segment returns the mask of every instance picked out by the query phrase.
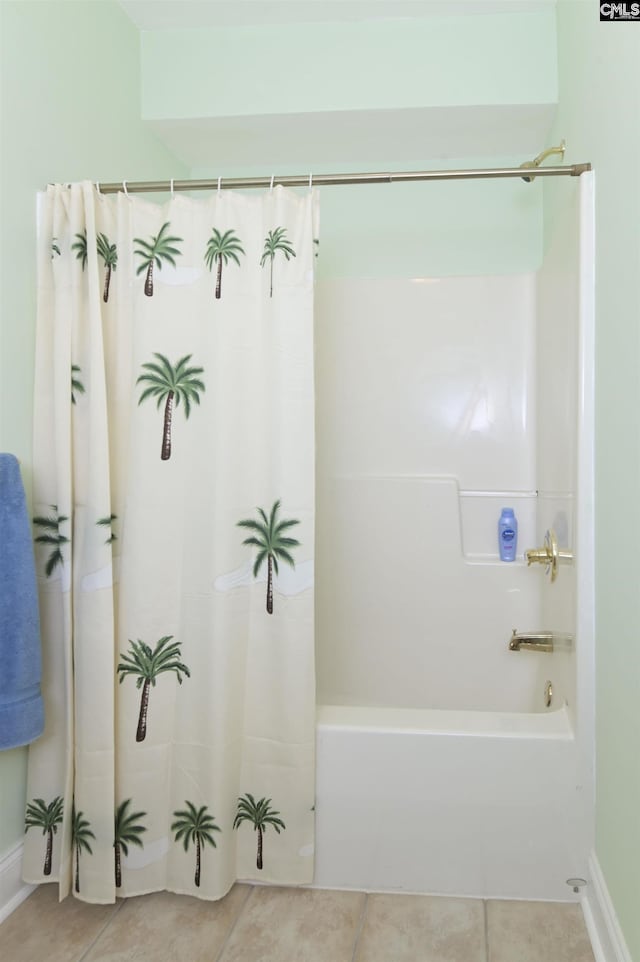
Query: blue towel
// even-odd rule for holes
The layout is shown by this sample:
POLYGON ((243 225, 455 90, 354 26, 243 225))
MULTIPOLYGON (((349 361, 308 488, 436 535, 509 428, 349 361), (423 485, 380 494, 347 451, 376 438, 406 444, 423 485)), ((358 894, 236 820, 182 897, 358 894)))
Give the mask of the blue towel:
POLYGON ((0 750, 28 744, 42 734, 44 727, 44 712, 40 688, 41 668, 41 648, 39 618, 32 537, 18 461, 12 454, 0 454, 0 750))

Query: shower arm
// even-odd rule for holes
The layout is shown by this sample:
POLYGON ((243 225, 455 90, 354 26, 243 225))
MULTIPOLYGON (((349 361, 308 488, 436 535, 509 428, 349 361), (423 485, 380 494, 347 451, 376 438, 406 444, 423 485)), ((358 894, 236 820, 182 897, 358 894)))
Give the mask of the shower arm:
MULTIPOLYGON (((543 161, 548 157, 553 155, 560 154, 563 161, 566 148, 566 141, 563 139, 558 147, 552 147, 542 151, 531 161, 523 163, 520 167, 520 169, 526 169, 539 168, 543 161)), ((521 178, 527 182, 531 182, 536 178, 533 176, 521 178)))

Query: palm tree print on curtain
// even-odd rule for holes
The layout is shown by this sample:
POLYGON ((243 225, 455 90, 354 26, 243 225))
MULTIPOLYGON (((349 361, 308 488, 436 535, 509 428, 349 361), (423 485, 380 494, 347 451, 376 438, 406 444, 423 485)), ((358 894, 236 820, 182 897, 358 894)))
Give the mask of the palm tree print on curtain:
POLYGON ((208 242, 205 257, 205 261, 210 271, 213 269, 213 265, 217 262, 216 277, 215 298, 220 300, 221 296, 222 266, 232 260, 240 266, 239 254, 245 254, 244 250, 241 245, 240 240, 235 234, 233 230, 229 230, 222 234, 215 228, 208 242))
POLYGON ((200 405, 200 392, 205 392, 205 385, 199 377, 205 370, 201 367, 188 367, 192 355, 187 355, 180 359, 174 367, 164 355, 154 352, 157 362, 147 362, 141 366, 145 371, 137 380, 136 384, 146 385, 138 401, 138 406, 151 396, 157 398, 157 409, 165 401, 161 453, 161 460, 167 460, 171 457, 172 421, 174 402, 177 408, 182 400, 186 419, 190 417, 192 403, 200 405))
POLYGON ((269 232, 264 242, 264 249, 260 263, 262 267, 269 258, 270 262, 270 297, 272 297, 273 291, 273 267, 275 255, 279 250, 283 253, 287 261, 296 256, 296 254, 290 242, 286 236, 286 227, 278 227, 269 232))
POLYGON ((71 249, 76 251, 76 259, 81 261, 82 270, 84 270, 87 264, 88 256, 88 247, 87 234, 86 229, 79 233, 75 233, 76 242, 71 245, 71 249))
POLYGON ((86 390, 84 385, 78 376, 81 372, 81 368, 77 364, 72 364, 71 369, 71 400, 72 404, 76 405, 76 394, 85 394, 86 390))
POLYGON ((43 533, 35 537, 35 542, 51 546, 52 550, 46 562, 45 571, 47 577, 51 576, 58 565, 64 565, 62 546, 69 543, 69 538, 60 532, 60 526, 69 520, 68 516, 58 514, 57 505, 49 505, 56 516, 37 516, 33 517, 33 523, 44 529, 43 533))
MULTIPOLYGON (((115 244, 111 244, 105 233, 99 233, 97 237, 97 251, 99 255, 103 260, 106 269, 103 296, 104 303, 108 301, 111 276, 117 265, 117 249, 115 244)), ((76 241, 71 245, 71 249, 76 251, 76 258, 81 261, 82 269, 84 271, 86 267, 88 259, 88 245, 87 234, 86 229, 79 233, 75 233, 76 241)), ((55 249, 58 254, 61 253, 57 247, 55 249)))
POLYGON ((153 650, 146 644, 139 640, 135 642, 129 639, 131 651, 121 655, 121 661, 117 668, 120 684, 128 674, 136 677, 136 687, 142 690, 138 722, 135 741, 140 742, 145 739, 147 731, 147 722, 150 688, 156 686, 157 677, 164 672, 174 671, 181 686, 183 674, 190 678, 190 669, 180 661, 180 651, 181 643, 173 640, 173 636, 164 636, 158 642, 153 650))
POLYGON ((146 826, 138 821, 146 816, 147 812, 128 812, 132 799, 127 799, 120 804, 116 810, 114 822, 114 847, 115 869, 115 884, 118 889, 122 885, 121 862, 121 853, 128 857, 128 845, 134 845, 143 849, 144 844, 140 836, 147 830, 146 826))
POLYGON ((185 800, 186 810, 178 810, 173 813, 175 820, 171 826, 171 830, 175 832, 175 842, 182 840, 184 851, 188 852, 190 842, 195 843, 196 851, 196 862, 194 882, 196 887, 200 887, 201 871, 201 849, 208 844, 215 848, 217 843, 212 833, 222 831, 215 822, 214 817, 208 813, 206 805, 197 810, 191 801, 185 800))
POLYGON ((238 799, 237 811, 232 828, 236 829, 245 821, 251 822, 258 836, 257 845, 257 855, 256 866, 258 870, 263 870, 263 835, 270 824, 278 834, 287 827, 279 816, 280 812, 271 809, 271 799, 263 798, 257 801, 248 793, 238 799))
POLYGON ((96 521, 96 525, 109 529, 109 536, 104 543, 109 544, 117 540, 117 536, 113 531, 113 522, 117 519, 117 515, 111 513, 110 515, 99 519, 96 521))
POLYGON ((140 245, 140 249, 135 250, 135 254, 141 258, 141 262, 136 272, 138 275, 146 271, 144 290, 145 295, 151 297, 154 291, 153 278, 154 265, 161 271, 164 260, 175 268, 176 264, 174 258, 182 253, 175 245, 184 239, 176 236, 170 236, 165 233, 170 226, 170 222, 165 222, 156 236, 152 236, 149 241, 139 238, 134 238, 134 243, 140 245))
POLYGON ((84 818, 84 813, 80 811, 76 811, 74 802, 72 810, 72 846, 75 850, 75 878, 74 887, 76 892, 80 893, 80 873, 79 869, 80 861, 80 854, 82 850, 86 851, 90 854, 93 854, 89 839, 95 839, 95 835, 91 829, 90 822, 84 818))
POLYGON ((103 233, 99 233, 97 237, 97 250, 105 265, 105 281, 103 293, 103 301, 108 303, 112 271, 116 271, 118 257, 117 252, 117 248, 115 244, 111 244, 107 236, 103 233))
POLYGON ((52 870, 53 835, 57 833, 58 825, 62 823, 63 815, 63 800, 62 796, 57 796, 48 804, 41 798, 34 799, 27 805, 25 821, 25 832, 32 827, 42 829, 42 834, 47 837, 43 874, 49 876, 52 870))
POLYGON ((293 538, 287 536, 283 533, 300 522, 294 519, 283 520, 279 521, 277 517, 281 502, 277 500, 273 505, 269 518, 262 508, 257 508, 261 520, 245 519, 237 522, 238 526, 254 531, 256 534, 244 539, 243 544, 253 546, 258 548, 253 570, 253 574, 256 578, 266 558, 267 564, 267 586, 266 609, 269 614, 273 614, 273 572, 279 574, 278 559, 283 560, 295 569, 295 562, 290 553, 290 549, 299 546, 300 542, 293 538))

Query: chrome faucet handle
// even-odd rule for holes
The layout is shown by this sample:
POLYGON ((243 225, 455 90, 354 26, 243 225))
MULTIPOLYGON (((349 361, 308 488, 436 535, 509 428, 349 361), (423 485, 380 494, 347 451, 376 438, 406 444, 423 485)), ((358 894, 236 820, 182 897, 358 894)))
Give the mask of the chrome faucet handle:
POLYGON ((552 584, 556 579, 558 570, 559 563, 572 563, 574 559, 573 551, 561 551, 558 546, 557 536, 552 528, 546 532, 544 548, 530 549, 524 552, 528 567, 533 563, 546 564, 546 573, 550 572, 552 584))
POLYGON ((530 549, 525 552, 525 556, 527 561, 527 565, 529 566, 534 563, 550 564, 551 558, 547 548, 541 548, 539 549, 530 549))

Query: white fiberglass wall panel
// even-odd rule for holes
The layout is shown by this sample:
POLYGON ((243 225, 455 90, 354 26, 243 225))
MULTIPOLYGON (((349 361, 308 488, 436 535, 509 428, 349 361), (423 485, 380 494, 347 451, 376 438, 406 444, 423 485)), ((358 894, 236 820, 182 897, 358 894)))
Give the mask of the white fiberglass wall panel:
POLYGON ((535 405, 532 401, 535 373, 535 274, 497 276, 396 279, 329 279, 318 282, 316 324, 318 418, 320 470, 327 475, 443 475, 456 477, 462 489, 529 490, 535 487, 535 405))
POLYGON ((317 653, 319 698, 326 703, 517 711, 542 709, 542 692, 534 691, 535 662, 506 650, 512 627, 532 630, 538 624, 538 582, 524 567, 521 551, 535 540, 535 274, 506 276, 403 279, 328 279, 318 284, 316 323, 318 532, 317 537, 317 653), (520 522, 519 559, 513 564, 498 560, 497 523, 501 506, 514 506, 520 522))

